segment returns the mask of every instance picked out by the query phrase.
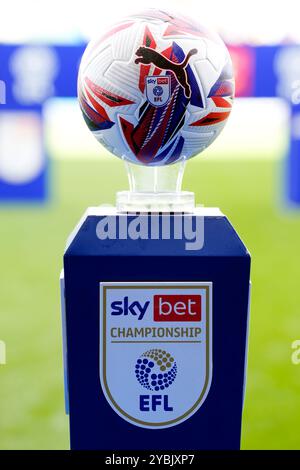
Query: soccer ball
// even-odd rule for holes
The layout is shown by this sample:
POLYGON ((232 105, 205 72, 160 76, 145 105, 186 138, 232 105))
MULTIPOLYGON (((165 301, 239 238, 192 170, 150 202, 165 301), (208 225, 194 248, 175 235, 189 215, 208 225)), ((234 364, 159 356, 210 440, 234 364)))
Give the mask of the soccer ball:
POLYGON ((222 130, 231 111, 234 92, 234 82, 232 65, 228 50, 218 35, 199 25, 192 19, 180 16, 176 16, 157 10, 150 10, 128 17, 116 24, 99 39, 90 43, 84 53, 80 66, 78 81, 78 95, 83 116, 89 128, 98 141, 104 145, 109 151, 129 162, 150 166, 168 165, 192 157, 201 152, 212 143, 222 130))

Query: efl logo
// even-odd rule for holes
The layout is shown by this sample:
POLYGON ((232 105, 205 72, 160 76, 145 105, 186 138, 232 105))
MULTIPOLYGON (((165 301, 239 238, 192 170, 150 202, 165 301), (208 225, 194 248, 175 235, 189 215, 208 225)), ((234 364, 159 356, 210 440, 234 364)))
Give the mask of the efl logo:
POLYGON ((193 322, 197 321, 201 321, 201 295, 154 295, 154 321, 164 322, 177 321, 189 321, 193 322))
POLYGON ((147 429, 162 429, 177 425, 189 418, 201 407, 208 393, 211 381, 212 365, 211 327, 212 321, 212 282, 158 282, 101 282, 99 296, 100 377, 102 390, 109 404, 116 413, 131 424, 147 429), (120 387, 120 377, 122 377, 122 387, 120 387))

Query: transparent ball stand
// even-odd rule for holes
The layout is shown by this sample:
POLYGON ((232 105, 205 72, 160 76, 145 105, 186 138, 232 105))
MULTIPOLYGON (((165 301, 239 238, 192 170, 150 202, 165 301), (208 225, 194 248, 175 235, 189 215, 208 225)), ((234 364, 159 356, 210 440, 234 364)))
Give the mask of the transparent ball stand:
POLYGON ((195 197, 193 192, 183 191, 181 189, 186 160, 184 159, 177 163, 165 166, 154 166, 137 165, 124 160, 129 181, 130 190, 118 192, 116 200, 117 211, 122 213, 135 212, 161 212, 168 213, 172 212, 189 213, 193 213, 195 206, 195 197))

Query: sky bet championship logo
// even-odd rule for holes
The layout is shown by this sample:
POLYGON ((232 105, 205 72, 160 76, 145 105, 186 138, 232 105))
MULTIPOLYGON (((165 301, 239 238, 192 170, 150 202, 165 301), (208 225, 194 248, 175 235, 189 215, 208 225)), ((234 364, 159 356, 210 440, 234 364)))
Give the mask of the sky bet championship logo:
POLYGON ((154 429, 164 428, 180 424, 197 411, 203 403, 209 391, 212 372, 212 282, 129 283, 100 283, 100 374, 102 390, 111 406, 119 416, 137 426, 154 429))

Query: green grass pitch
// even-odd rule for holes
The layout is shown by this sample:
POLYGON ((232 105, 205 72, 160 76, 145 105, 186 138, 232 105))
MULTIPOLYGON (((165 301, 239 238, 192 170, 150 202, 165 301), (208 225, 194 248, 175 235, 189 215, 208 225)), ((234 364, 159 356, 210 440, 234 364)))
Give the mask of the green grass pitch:
MULTIPOLYGON (((68 448, 68 420, 64 414, 60 311, 58 282, 65 241, 87 206, 114 202, 115 191, 127 188, 126 176, 121 162, 114 159, 110 161, 85 161, 55 162, 52 166, 52 177, 55 182, 50 203, 45 206, 4 206, 0 208, 1 230, 0 260, 1 264, 0 301, 0 339, 7 343, 7 364, 0 367, 0 448, 5 449, 53 449, 68 448)), ((188 163, 184 184, 185 188, 196 192, 197 202, 210 206, 218 206, 229 217, 252 254, 252 295, 247 389, 243 424, 242 449, 300 449, 299 425, 300 419, 299 395, 300 368, 291 363, 291 342, 300 337, 300 301, 299 274, 300 212, 285 212, 280 193, 280 164, 273 161, 212 161, 199 159, 188 163)))

